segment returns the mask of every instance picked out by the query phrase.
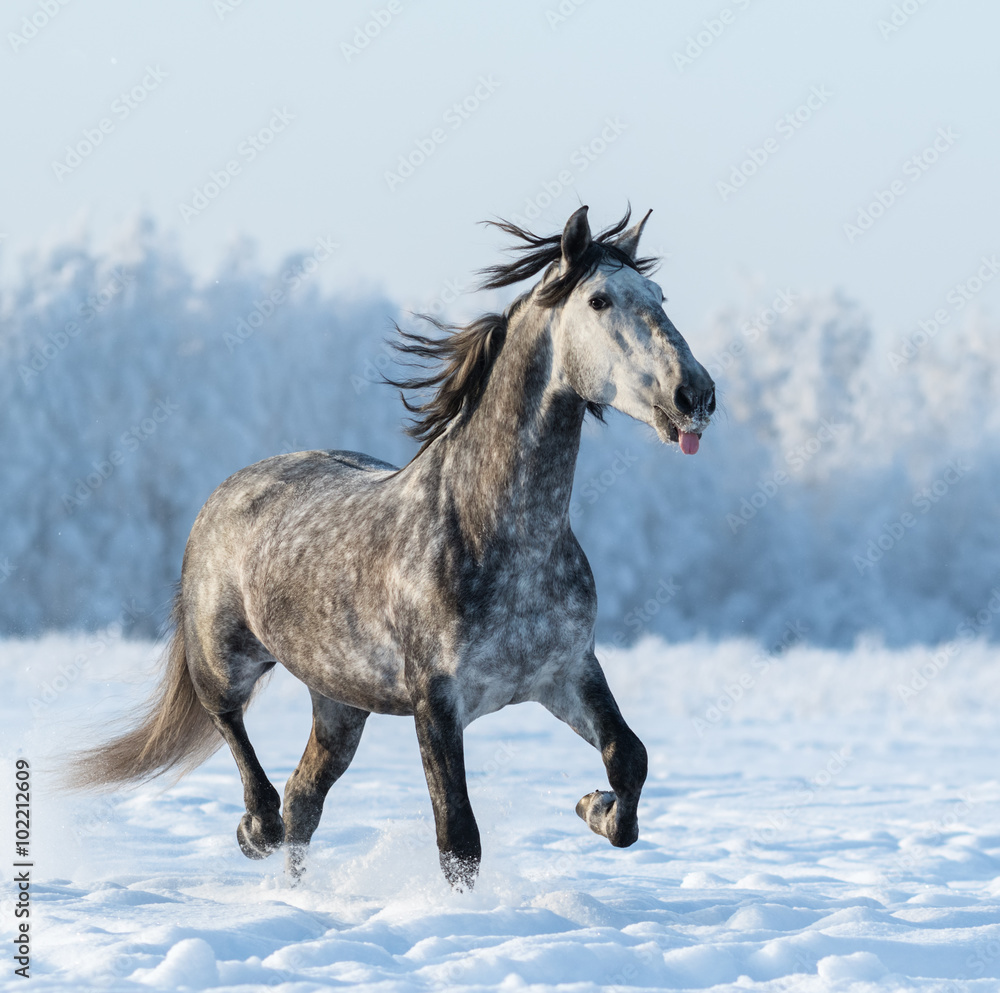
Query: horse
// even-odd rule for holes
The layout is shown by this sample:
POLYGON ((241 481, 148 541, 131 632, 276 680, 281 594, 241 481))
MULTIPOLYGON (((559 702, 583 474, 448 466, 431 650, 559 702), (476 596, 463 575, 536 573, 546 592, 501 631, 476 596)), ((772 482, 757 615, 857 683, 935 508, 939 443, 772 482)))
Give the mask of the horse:
POLYGON ((483 852, 466 782, 462 733, 473 720, 511 704, 535 700, 600 751, 611 788, 584 795, 575 808, 589 828, 619 848, 637 842, 639 797, 647 772, 647 751, 622 716, 595 653, 596 589, 589 563, 570 526, 570 499, 583 420, 610 407, 651 426, 662 441, 693 455, 715 409, 714 382, 665 313, 661 288, 648 277, 657 260, 637 256, 648 213, 630 228, 630 213, 594 237, 583 205, 570 216, 561 234, 543 237, 503 220, 489 222, 517 240, 514 260, 485 268, 483 289, 507 286, 543 274, 501 314, 487 314, 463 326, 438 323, 435 337, 401 331, 396 344, 420 373, 392 380, 414 418, 408 430, 423 446, 404 468, 350 451, 308 451, 271 457, 238 471, 215 489, 197 516, 186 545, 162 680, 144 710, 117 738, 78 754, 68 777, 77 789, 108 789, 190 771, 226 742, 240 771, 246 809, 236 830, 240 849, 250 858, 264 858, 284 845, 287 876, 298 881, 328 792, 351 763, 370 712, 412 717, 433 809, 441 871, 454 889, 473 887, 483 852), (279 662, 306 685, 312 699, 312 728, 303 756, 279 797, 254 752, 242 718, 259 679, 279 662), (423 391, 424 402, 409 401, 403 391, 423 391))

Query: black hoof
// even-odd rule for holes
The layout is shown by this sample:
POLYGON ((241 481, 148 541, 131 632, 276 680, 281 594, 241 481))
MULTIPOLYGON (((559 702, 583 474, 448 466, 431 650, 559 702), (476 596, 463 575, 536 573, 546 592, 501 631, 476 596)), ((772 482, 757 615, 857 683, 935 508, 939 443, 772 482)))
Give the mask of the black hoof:
POLYGON ((464 856, 451 852, 439 852, 440 864, 445 877, 453 889, 458 892, 462 892, 473 889, 479 872, 480 856, 464 856))
POLYGON ((253 817, 248 813, 243 816, 237 829, 237 839, 241 850, 246 857, 256 860, 266 858, 281 846, 284 836, 284 826, 282 820, 277 817, 265 819, 260 817, 253 817))
POLYGON ((308 849, 307 845, 291 843, 286 847, 285 866, 285 872, 290 884, 294 886, 300 882, 306 870, 306 854, 308 849))

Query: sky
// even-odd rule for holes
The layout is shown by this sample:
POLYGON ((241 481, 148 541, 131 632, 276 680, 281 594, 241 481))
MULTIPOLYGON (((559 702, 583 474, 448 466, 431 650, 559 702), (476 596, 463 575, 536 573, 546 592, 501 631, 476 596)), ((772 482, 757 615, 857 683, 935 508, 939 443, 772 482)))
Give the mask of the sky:
POLYGON ((505 238, 477 221, 504 216, 555 233, 579 203, 588 203, 596 227, 614 222, 626 208, 653 211, 643 248, 666 257, 660 275, 675 323, 688 334, 722 306, 750 306, 781 293, 840 288, 866 308, 880 334, 906 333, 947 303, 956 288, 990 313, 1000 301, 994 253, 1000 253, 1000 199, 994 193, 1000 156, 995 39, 1000 33, 1000 8, 987 2, 844 0, 835 4, 758 0, 612 3, 608 0, 297 2, 182 0, 159 4, 106 0, 14 0, 0 14, 0 68, 5 120, 4 194, 0 200, 0 279, 14 281, 34 252, 80 236, 113 253, 138 213, 150 214, 201 278, 209 279, 231 252, 255 251, 262 267, 281 267, 292 253, 312 251, 322 238, 338 246, 318 277, 327 289, 356 294, 380 291, 407 308, 473 313, 495 304, 490 294, 469 295, 477 269, 496 261, 505 238))

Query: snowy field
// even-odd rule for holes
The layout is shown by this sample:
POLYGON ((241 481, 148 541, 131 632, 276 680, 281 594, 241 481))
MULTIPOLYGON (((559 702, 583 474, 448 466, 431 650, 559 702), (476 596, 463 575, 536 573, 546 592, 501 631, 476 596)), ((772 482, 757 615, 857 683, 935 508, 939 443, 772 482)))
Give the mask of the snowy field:
MULTIPOLYGON (((649 748, 651 770, 640 808, 641 841, 621 852, 588 831, 572 810, 579 796, 606 783, 597 753, 537 706, 522 705, 481 720, 466 733, 469 776, 484 843, 483 871, 474 893, 451 894, 438 870, 430 807, 410 720, 372 717, 353 766, 330 794, 306 882, 292 890, 282 876, 279 856, 256 864, 239 854, 233 833, 244 806, 232 758, 223 751, 174 787, 148 786, 132 794, 82 800, 51 793, 42 774, 79 722, 118 712, 145 694, 156 645, 118 640, 113 635, 3 642, 3 751, 8 775, 18 754, 33 766, 31 982, 5 971, 3 990, 271 989, 299 993, 315 990, 573 990, 995 991, 1000 987, 1000 674, 994 645, 957 641, 944 656, 924 648, 893 652, 870 644, 847 654, 798 646, 769 655, 747 642, 667 644, 649 638, 635 649, 601 654, 625 715, 649 748)), ((258 753, 279 789, 293 768, 308 733, 308 697, 300 683, 279 672, 254 704, 247 723, 258 753)), ((8 888, 2 914, 6 947, 14 915, 8 888)), ((4 852, 13 852, 12 824, 4 824, 4 852)))

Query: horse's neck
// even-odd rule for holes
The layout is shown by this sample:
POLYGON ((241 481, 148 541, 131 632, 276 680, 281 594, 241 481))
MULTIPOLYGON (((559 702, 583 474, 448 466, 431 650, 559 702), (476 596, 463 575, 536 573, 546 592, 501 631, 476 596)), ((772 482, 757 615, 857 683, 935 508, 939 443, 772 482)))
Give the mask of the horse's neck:
POLYGON ((441 439, 446 450, 441 473, 466 540, 480 553, 496 540, 527 550, 532 548, 543 554, 568 527, 570 497, 585 407, 582 400, 559 382, 553 372, 553 350, 547 322, 553 318, 553 311, 530 308, 512 323, 476 410, 441 439))

